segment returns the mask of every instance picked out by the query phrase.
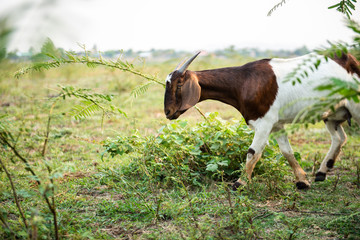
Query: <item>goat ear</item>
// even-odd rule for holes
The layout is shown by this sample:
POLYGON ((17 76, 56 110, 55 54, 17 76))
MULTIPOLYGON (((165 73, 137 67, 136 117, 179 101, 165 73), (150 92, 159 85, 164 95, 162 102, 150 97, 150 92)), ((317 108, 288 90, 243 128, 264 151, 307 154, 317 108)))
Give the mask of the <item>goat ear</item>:
POLYGON ((180 108, 181 112, 183 110, 186 110, 193 106, 198 102, 200 98, 201 88, 197 80, 192 78, 189 78, 184 84, 182 87, 181 91, 182 99, 182 104, 180 108))

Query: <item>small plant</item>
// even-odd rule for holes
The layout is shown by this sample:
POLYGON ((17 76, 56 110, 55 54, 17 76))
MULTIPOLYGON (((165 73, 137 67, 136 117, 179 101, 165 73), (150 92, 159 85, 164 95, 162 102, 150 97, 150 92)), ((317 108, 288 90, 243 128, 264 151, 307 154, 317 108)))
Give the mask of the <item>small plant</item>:
POLYGON ((275 233, 276 239, 280 239, 289 240, 298 239, 299 234, 299 230, 300 230, 302 225, 302 221, 301 219, 296 221, 292 220, 282 213, 278 214, 277 213, 276 219, 280 222, 284 229, 280 230, 276 230, 275 233))
POLYGON ((360 224, 359 226, 360 218, 360 212, 358 211, 346 216, 342 216, 335 219, 331 221, 326 224, 326 228, 329 229, 335 230, 346 238, 353 239, 357 239, 357 238, 360 234, 360 224))
POLYGON ((256 208, 251 200, 246 196, 240 195, 236 195, 233 206, 231 203, 231 212, 229 215, 229 219, 226 224, 226 228, 231 230, 234 234, 234 238, 239 239, 260 239, 261 237, 262 231, 259 225, 255 222, 258 212, 255 210, 256 208))

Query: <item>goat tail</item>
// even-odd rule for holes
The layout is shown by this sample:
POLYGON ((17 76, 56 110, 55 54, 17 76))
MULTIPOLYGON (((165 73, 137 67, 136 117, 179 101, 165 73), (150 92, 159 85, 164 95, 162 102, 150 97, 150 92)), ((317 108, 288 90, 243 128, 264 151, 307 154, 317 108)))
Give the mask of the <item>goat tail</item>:
POLYGON ((353 73, 351 74, 356 73, 360 79, 360 63, 354 56, 349 53, 347 55, 348 60, 347 63, 348 61, 350 72, 353 73))
POLYGON ((345 69, 348 73, 353 74, 357 74, 360 79, 360 64, 359 62, 352 54, 348 53, 347 54, 343 52, 340 57, 336 53, 335 56, 331 57, 332 59, 333 60, 345 69))

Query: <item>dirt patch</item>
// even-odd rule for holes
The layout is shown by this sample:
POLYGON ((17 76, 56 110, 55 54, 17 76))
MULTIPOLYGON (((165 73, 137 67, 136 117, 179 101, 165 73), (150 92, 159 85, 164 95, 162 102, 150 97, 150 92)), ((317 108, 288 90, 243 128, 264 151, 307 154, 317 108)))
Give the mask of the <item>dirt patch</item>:
POLYGON ((127 227, 122 226, 114 224, 112 225, 105 226, 107 227, 100 230, 103 231, 115 238, 119 237, 123 237, 120 239, 133 239, 134 235, 137 235, 143 233, 143 229, 136 227, 131 226, 127 228, 127 227))
POLYGON ((60 183, 66 182, 74 179, 79 179, 89 177, 93 175, 95 173, 89 172, 68 172, 63 174, 63 178, 60 179, 59 182, 60 183))
POLYGON ((107 200, 118 201, 124 199, 124 195, 115 193, 107 192, 106 192, 102 190, 95 190, 97 189, 89 190, 85 190, 85 189, 77 193, 77 195, 89 196, 92 198, 106 199, 107 200))
MULTIPOLYGON (((117 238, 121 237, 121 239, 142 239, 141 235, 144 234, 150 234, 155 231, 155 232, 162 233, 166 235, 166 233, 177 232, 181 232, 181 229, 180 229, 170 221, 160 221, 162 222, 148 224, 148 225, 141 228, 134 226, 121 226, 121 223, 109 225, 104 228, 100 229, 115 238, 117 238)), ((183 236, 184 240, 187 237, 183 236)))

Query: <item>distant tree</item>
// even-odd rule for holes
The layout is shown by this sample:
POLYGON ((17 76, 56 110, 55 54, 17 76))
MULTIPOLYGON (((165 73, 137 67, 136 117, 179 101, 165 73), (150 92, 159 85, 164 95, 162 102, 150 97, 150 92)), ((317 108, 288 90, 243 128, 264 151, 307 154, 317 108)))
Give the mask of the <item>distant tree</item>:
POLYGON ((31 60, 35 62, 39 62, 49 60, 49 58, 56 57, 58 58, 61 57, 61 53, 59 49, 56 48, 53 42, 50 38, 47 38, 43 44, 41 48, 41 52, 36 54, 34 49, 32 47, 31 50, 29 50, 31 54, 31 60))
POLYGON ((31 56, 35 54, 36 54, 36 52, 35 48, 31 46, 28 51, 28 52, 31 56))
POLYGON ((294 51, 295 56, 296 55, 300 55, 298 56, 304 55, 310 52, 308 48, 305 46, 302 47, 297 49, 294 51))
POLYGON ((131 57, 134 55, 134 51, 132 49, 128 49, 125 53, 126 56, 131 57))
POLYGON ((231 57, 237 54, 237 52, 234 45, 230 45, 229 47, 224 50, 225 54, 227 57, 231 57))
POLYGON ((7 47, 9 40, 9 38, 13 30, 9 25, 6 17, 0 19, 0 61, 1 61, 6 57, 7 47))
POLYGON ((11 59, 14 60, 18 59, 19 55, 18 57, 18 51, 19 53, 18 49, 15 49, 15 50, 8 52, 7 53, 7 57, 6 55, 7 59, 11 59))

